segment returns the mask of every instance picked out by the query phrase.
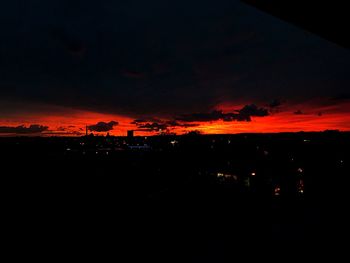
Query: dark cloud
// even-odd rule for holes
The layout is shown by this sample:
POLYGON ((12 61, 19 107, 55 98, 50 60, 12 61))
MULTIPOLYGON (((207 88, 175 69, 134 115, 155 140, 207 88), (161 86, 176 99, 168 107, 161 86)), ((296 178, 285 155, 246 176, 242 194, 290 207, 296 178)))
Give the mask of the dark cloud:
POLYGON ((251 119, 251 117, 264 117, 269 115, 269 114, 268 110, 264 108, 259 108, 257 105, 253 104, 252 104, 244 106, 241 110, 237 111, 239 112, 237 120, 240 121, 250 121, 251 119))
POLYGON ((333 97, 332 100, 338 101, 349 100, 350 100, 350 93, 340 93, 342 94, 338 94, 338 95, 333 97))
POLYGON ((61 126, 57 128, 57 131, 60 132, 73 132, 72 129, 73 129, 77 126, 71 125, 67 126, 61 126))
POLYGON ((302 115, 305 113, 303 111, 299 110, 298 110, 293 113, 296 115, 302 115))
POLYGON ((0 126, 0 134, 31 134, 42 133, 48 130, 48 127, 46 126, 35 124, 34 124, 27 127, 23 125, 15 127, 7 126, 0 126))
POLYGON ((168 129, 168 125, 163 123, 159 123, 153 122, 155 123, 150 123, 140 124, 137 126, 139 131, 146 131, 153 132, 153 131, 157 132, 164 131, 168 129))
POLYGON ((60 136, 71 136, 69 135, 75 136, 79 136, 84 135, 84 133, 80 131, 48 131, 44 133, 46 134, 44 135, 60 136))
POLYGON ((218 111, 216 110, 209 113, 198 113, 188 114, 184 114, 176 118, 177 120, 187 122, 203 122, 214 121, 222 119, 224 119, 227 114, 225 114, 221 111, 218 111))
POLYGON ((60 126, 62 127, 58 127, 57 130, 58 131, 63 132, 61 131, 65 131, 68 129, 66 127, 60 126))
POLYGON ((122 75, 128 78, 137 79, 141 79, 145 77, 146 77, 145 73, 137 71, 127 70, 123 70, 122 73, 122 75))
POLYGON ((181 123, 175 120, 162 121, 156 122, 148 122, 146 123, 142 121, 142 123, 139 119, 137 123, 136 120, 132 123, 137 125, 139 131, 148 131, 153 132, 151 131, 162 132, 170 132, 170 130, 177 127, 188 128, 192 127, 196 127, 200 126, 198 124, 186 123, 181 123))
POLYGON ((198 130, 193 130, 188 132, 184 135, 187 136, 198 136, 202 134, 202 132, 198 130))
POLYGON ((220 110, 216 110, 209 113, 200 113, 188 114, 182 115, 176 118, 177 120, 187 122, 207 122, 220 120, 227 121, 251 121, 251 117, 261 117, 268 116, 269 114, 268 110, 264 108, 260 108, 254 104, 244 106, 242 109, 241 109, 231 113, 224 113, 220 110))
POLYGON ((273 109, 274 108, 276 108, 282 105, 282 101, 278 99, 275 99, 271 101, 268 105, 269 107, 273 109))
POLYGON ((180 123, 174 120, 170 120, 172 121, 167 121, 166 124, 167 125, 170 127, 182 127, 184 128, 197 127, 200 125, 198 124, 182 123, 180 123))
POLYGON ((118 125, 118 122, 114 121, 111 121, 107 123, 105 122, 98 122, 97 124, 88 126, 88 130, 98 132, 107 132, 113 130, 114 126, 118 125))
MULTIPOLYGON (((350 83, 350 53, 327 42, 243 4, 237 0, 218 0, 215 4, 209 0, 198 1, 179 0, 169 3, 163 0, 106 1, 36 0, 34 4, 30 1, 1 1, 0 8, 2 40, 0 47, 0 68, 2 75, 0 79, 0 97, 34 103, 76 108, 95 112, 121 114, 134 118, 157 115, 161 118, 195 112, 208 112, 221 102, 254 101, 264 101, 268 98, 306 99, 310 97, 329 96, 330 92, 341 92, 346 90, 350 83)), ((249 117, 233 113, 219 118, 226 120, 239 119, 249 120, 249 117)), ((217 118, 216 113, 207 116, 196 116, 202 120, 217 118)), ((20 110, 13 106, 7 111, 20 110)), ((27 111, 23 103, 20 109, 27 111)))
POLYGON ((129 124, 136 124, 148 122, 147 121, 146 119, 136 119, 129 124))
POLYGON ((160 123, 163 121, 157 118, 151 117, 147 117, 149 118, 136 119, 132 122, 131 123, 131 124, 135 124, 136 125, 145 123, 149 122, 156 123, 160 123))
POLYGON ((54 39, 58 41, 66 51, 75 56, 83 56, 85 53, 87 49, 83 42, 76 37, 68 33, 68 31, 61 28, 54 28, 50 31, 54 39))

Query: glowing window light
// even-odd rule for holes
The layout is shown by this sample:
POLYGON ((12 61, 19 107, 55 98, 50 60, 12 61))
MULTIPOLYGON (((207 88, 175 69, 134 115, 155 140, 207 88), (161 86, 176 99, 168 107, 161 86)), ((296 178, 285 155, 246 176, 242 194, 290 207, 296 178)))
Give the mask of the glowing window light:
POLYGON ((301 179, 300 179, 297 184, 297 189, 299 194, 303 194, 304 192, 304 181, 301 179))
POLYGON ((224 177, 225 175, 222 173, 217 173, 217 177, 220 178, 224 177))
POLYGON ((281 188, 278 186, 276 186, 274 190, 274 195, 276 196, 280 196, 281 188))
POLYGON ((174 147, 175 145, 175 144, 179 143, 175 140, 174 140, 170 142, 174 147))

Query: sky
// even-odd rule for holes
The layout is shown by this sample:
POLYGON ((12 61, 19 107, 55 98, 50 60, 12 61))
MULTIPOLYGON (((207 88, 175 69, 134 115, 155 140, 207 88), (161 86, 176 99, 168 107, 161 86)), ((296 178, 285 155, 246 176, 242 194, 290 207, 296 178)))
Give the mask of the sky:
POLYGON ((350 130, 350 54, 348 50, 235 0, 199 1, 133 0, 123 1, 107 0, 103 1, 81 0, 14 0, 0 2, 0 30, 2 35, 0 45, 0 136, 24 135, 63 136, 75 136, 84 134, 86 125, 91 133, 125 135, 127 130, 135 130, 136 135, 152 135, 162 133, 184 133, 194 130, 207 134, 214 133, 320 131, 329 129, 350 130))

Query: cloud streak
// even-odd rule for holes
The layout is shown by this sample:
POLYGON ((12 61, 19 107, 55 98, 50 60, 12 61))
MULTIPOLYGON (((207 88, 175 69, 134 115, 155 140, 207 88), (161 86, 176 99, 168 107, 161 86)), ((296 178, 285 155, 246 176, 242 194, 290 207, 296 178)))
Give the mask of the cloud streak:
POLYGON ((249 104, 251 105, 246 105, 242 108, 233 112, 225 113, 221 110, 215 110, 209 113, 201 113, 185 114, 180 116, 176 118, 176 120, 186 122, 207 122, 221 120, 229 122, 232 121, 243 121, 250 122, 252 117, 264 117, 269 115, 268 110, 264 108, 260 108, 254 104, 249 104))
POLYGON ((109 121, 111 122, 98 122, 97 124, 88 126, 88 130, 95 132, 106 132, 110 131, 114 129, 114 126, 118 125, 118 122, 114 121, 109 121))
POLYGON ((26 125, 15 126, 17 127, 7 126, 0 126, 0 134, 39 134, 44 132, 48 130, 48 126, 46 126, 35 124, 33 124, 28 127, 24 126, 26 125))
POLYGON ((199 127, 199 124, 189 123, 180 123, 177 121, 173 120, 154 122, 141 122, 138 120, 139 122, 132 122, 137 126, 138 130, 138 131, 155 132, 169 132, 174 129, 181 128, 199 127))

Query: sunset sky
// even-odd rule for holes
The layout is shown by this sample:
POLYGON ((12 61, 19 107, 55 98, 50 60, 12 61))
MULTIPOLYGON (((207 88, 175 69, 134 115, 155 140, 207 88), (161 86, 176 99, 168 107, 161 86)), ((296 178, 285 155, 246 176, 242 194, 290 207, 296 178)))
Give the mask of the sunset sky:
POLYGON ((89 126, 89 132, 105 134, 126 135, 126 130, 135 130, 136 135, 150 135, 168 132, 180 134, 195 130, 210 134, 218 133, 320 131, 329 129, 350 130, 350 51, 244 4, 237 0, 198 1, 134 0, 127 1, 57 0, 34 0, 30 1, 14 0, 0 3, 0 28, 2 35, 0 46, 0 136, 24 135, 63 136, 75 136, 85 134, 85 127, 89 126))

